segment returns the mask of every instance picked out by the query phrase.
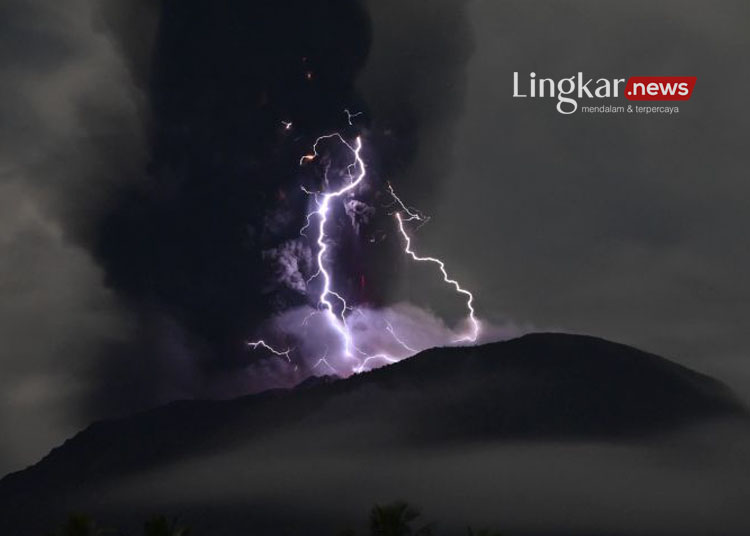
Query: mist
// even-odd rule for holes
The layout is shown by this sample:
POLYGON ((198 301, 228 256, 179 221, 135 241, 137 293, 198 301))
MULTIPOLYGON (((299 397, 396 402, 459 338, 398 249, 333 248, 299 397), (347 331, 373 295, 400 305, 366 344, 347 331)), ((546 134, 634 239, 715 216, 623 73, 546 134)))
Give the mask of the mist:
POLYGON ((372 423, 306 429, 304 424, 258 440, 252 447, 226 450, 198 460, 194 459, 124 479, 95 493, 102 512, 121 519, 121 513, 107 510, 107 504, 119 504, 123 512, 185 511, 186 519, 197 529, 223 519, 220 534, 232 534, 226 505, 238 505, 231 517, 257 519, 257 527, 263 527, 263 519, 284 516, 284 531, 304 526, 310 534, 331 533, 349 526, 361 528, 371 507, 403 498, 421 508, 425 521, 436 521, 442 533, 463 534, 467 525, 492 528, 514 534, 621 534, 698 535, 719 532, 726 535, 745 534, 750 526, 745 511, 745 498, 750 490, 750 478, 735 468, 748 465, 748 426, 729 422, 699 426, 653 439, 617 444, 602 442, 510 442, 447 445, 416 449, 394 449, 372 423))

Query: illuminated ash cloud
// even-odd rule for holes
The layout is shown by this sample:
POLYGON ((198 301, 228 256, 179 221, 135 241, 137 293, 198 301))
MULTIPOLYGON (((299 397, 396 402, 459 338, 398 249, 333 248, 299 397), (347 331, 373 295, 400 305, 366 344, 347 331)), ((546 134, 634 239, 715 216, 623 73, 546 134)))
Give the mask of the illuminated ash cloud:
POLYGON ((306 278, 304 274, 309 274, 313 265, 313 255, 309 246, 299 239, 295 239, 285 242, 277 248, 268 249, 263 252, 263 259, 271 265, 274 272, 275 280, 279 283, 302 294, 306 294, 307 290, 306 278))
MULTIPOLYGON (((357 237, 362 228, 374 215, 377 209, 356 197, 367 184, 368 170, 362 154, 363 146, 362 138, 358 136, 351 142, 337 132, 317 138, 311 152, 300 157, 300 166, 315 165, 324 160, 323 190, 317 191, 303 189, 311 198, 311 209, 300 232, 300 238, 268 252, 266 257, 275 263, 277 281, 310 297, 310 306, 293 308, 276 316, 267 327, 274 340, 283 341, 284 347, 273 344, 264 338, 247 343, 251 349, 264 351, 292 362, 296 358, 295 371, 301 366, 313 373, 321 371, 344 376, 402 360, 430 347, 477 342, 482 329, 474 308, 474 295, 450 275, 444 261, 440 258, 418 254, 413 243, 410 228, 418 229, 430 218, 403 202, 389 182, 387 191, 390 201, 385 207, 405 255, 415 262, 433 265, 436 274, 449 289, 464 299, 466 308, 465 324, 453 330, 433 314, 406 303, 395 306, 375 308, 352 299, 340 288, 335 254, 341 233, 341 224, 335 213, 342 210, 357 237), (332 142, 344 147, 349 155, 349 161, 335 164, 321 153, 332 142), (311 263, 313 274, 306 280, 302 273, 309 270, 311 263), (303 244, 302 239, 307 239, 311 245, 303 244)), ((349 124, 353 116, 347 112, 349 124)))
POLYGON ((357 199, 350 199, 344 203, 345 211, 351 222, 352 227, 359 236, 362 224, 367 224, 375 213, 375 208, 357 199))
MULTIPOLYGON (((456 343, 456 331, 446 324, 444 320, 431 312, 408 302, 402 302, 377 309, 356 305, 347 317, 347 324, 356 345, 363 353, 348 357, 338 350, 341 341, 319 310, 310 306, 304 306, 291 308, 270 319, 264 327, 278 347, 275 352, 283 353, 291 347, 290 364, 285 357, 260 348, 257 352, 266 352, 271 360, 277 361, 273 367, 267 362, 265 372, 273 368, 274 381, 278 384, 291 386, 310 375, 331 375, 346 376, 402 360, 427 349, 466 343, 456 343)), ((511 338, 532 330, 528 327, 511 324, 495 326, 483 321, 482 330, 477 342, 486 342, 511 338)))

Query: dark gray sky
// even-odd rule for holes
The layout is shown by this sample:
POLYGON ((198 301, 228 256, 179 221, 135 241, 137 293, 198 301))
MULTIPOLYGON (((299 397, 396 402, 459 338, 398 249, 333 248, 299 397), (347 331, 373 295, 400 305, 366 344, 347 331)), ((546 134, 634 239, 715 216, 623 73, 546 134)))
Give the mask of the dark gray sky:
MULTIPOLYGON (((441 255, 476 294, 479 315, 494 321, 590 333, 647 349, 721 378, 750 401, 750 366, 747 356, 750 251, 748 247, 747 105, 750 10, 743 2, 515 2, 474 0, 463 18, 465 1, 371 2, 374 46, 360 85, 375 114, 395 98, 411 104, 420 122, 417 159, 403 178, 410 201, 434 217, 416 238, 424 248, 441 255), (561 116, 552 101, 511 99, 513 71, 560 77, 582 71, 589 76, 692 75, 699 77, 692 100, 680 105, 679 116, 561 116)), ((128 340, 137 323, 104 281, 104 274, 79 240, 115 185, 138 180, 143 162, 143 93, 136 80, 153 28, 141 24, 116 41, 90 0, 74 0, 62 8, 56 2, 7 0, 0 9, 0 142, 0 431, 0 473, 31 463, 87 422, 81 407, 95 386, 103 348, 128 340), (136 50, 124 58, 122 43, 136 50)), ((125 9, 114 14, 130 24, 134 20, 125 9)))
POLYGON ((478 292, 478 308, 483 315, 535 326, 589 333, 644 348, 723 379, 750 401, 750 278, 750 252, 747 231, 750 226, 747 141, 750 33, 750 8, 745 2, 507 2, 477 0, 469 6, 476 47, 466 69, 466 99, 451 152, 447 155, 422 144, 421 158, 442 161, 451 170, 440 186, 438 203, 425 209, 435 217, 419 236, 427 248, 445 253, 465 283, 478 292), (512 99, 513 71, 528 79, 528 72, 559 78, 581 72, 590 77, 626 78, 632 75, 694 75, 698 80, 692 100, 680 104, 679 116, 558 114, 553 100, 512 99))

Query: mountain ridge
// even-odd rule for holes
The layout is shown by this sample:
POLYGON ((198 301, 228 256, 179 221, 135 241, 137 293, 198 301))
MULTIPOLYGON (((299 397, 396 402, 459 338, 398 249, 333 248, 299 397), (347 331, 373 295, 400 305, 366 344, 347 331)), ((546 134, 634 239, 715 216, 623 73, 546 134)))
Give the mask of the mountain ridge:
MULTIPOLYGON (((393 370, 406 370, 423 366, 430 362, 425 371, 420 371, 422 377, 444 365, 439 361, 456 357, 448 354, 474 353, 496 348, 501 345, 507 348, 522 346, 528 341, 553 338, 557 341, 584 341, 598 345, 604 345, 631 353, 630 357, 646 358, 654 360, 651 364, 657 364, 665 370, 669 370, 681 375, 688 382, 706 382, 703 386, 712 388, 716 394, 724 396, 735 405, 738 413, 744 413, 744 407, 725 384, 705 374, 698 372, 656 355, 624 344, 609 341, 594 336, 551 332, 541 332, 528 334, 506 341, 485 343, 477 346, 439 347, 425 350, 408 359, 347 378, 339 378, 331 376, 311 377, 288 389, 272 389, 231 399, 183 399, 121 417, 95 421, 53 449, 38 462, 24 469, 10 473, 0 479, 0 487, 7 477, 30 469, 74 443, 81 437, 102 427, 108 427, 141 419, 149 419, 160 415, 164 412, 177 412, 212 409, 236 410, 236 406, 241 406, 247 403, 263 403, 267 401, 275 401, 296 395, 302 391, 316 393, 333 385, 336 390, 340 389, 345 391, 383 378, 386 382, 392 381, 393 370)), ((539 366, 538 358, 533 365, 539 366)))
POLYGON ((0 519, 21 517, 44 497, 67 495, 71 490, 88 489, 116 479, 192 458, 197 458, 295 431, 311 445, 338 445, 344 436, 348 452, 377 447, 414 447, 501 440, 556 441, 602 440, 617 441, 640 440, 699 421, 730 418, 748 419, 746 409, 723 383, 653 354, 591 336, 539 332, 506 341, 470 347, 433 348, 398 363, 344 379, 309 380, 294 389, 277 389, 229 400, 183 400, 117 419, 96 422, 63 443, 34 465, 0 479, 0 519))

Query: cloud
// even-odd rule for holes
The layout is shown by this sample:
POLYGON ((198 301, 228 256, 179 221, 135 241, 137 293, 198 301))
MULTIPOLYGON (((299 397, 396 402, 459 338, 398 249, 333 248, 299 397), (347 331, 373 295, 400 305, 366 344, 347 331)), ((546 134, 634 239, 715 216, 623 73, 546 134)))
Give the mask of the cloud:
POLYGON ((105 287, 104 276, 84 247, 94 231, 93 226, 112 193, 121 184, 138 179, 138 167, 143 158, 140 98, 122 58, 108 36, 99 28, 97 3, 77 0, 64 4, 46 0, 9 1, 0 8, 0 113, 4 119, 0 128, 0 289, 0 365, 2 369, 0 408, 0 427, 7 431, 0 454, 0 474, 31 462, 89 420, 91 415, 82 409, 90 391, 96 358, 102 347, 128 338, 131 320, 114 295, 105 287))
MULTIPOLYGON (((290 308, 270 319, 261 330, 265 338, 278 349, 292 349, 289 362, 262 349, 255 352, 258 357, 251 365, 253 384, 267 387, 272 385, 292 386, 310 374, 320 376, 330 374, 344 377, 402 360, 426 349, 467 344, 458 341, 471 329, 465 319, 451 327, 433 312, 406 302, 378 308, 357 305, 347 312, 346 322, 352 345, 351 355, 346 355, 340 331, 333 327, 328 315, 323 310, 305 306, 290 308)), ((478 343, 509 339, 533 330, 530 326, 519 326, 509 322, 494 325, 483 321, 478 343)))
POLYGON ((59 223, 44 214, 37 199, 18 182, 11 182, 7 177, 0 185, 0 291, 0 367, 4 373, 0 377, 0 426, 6 433, 0 453, 0 473, 31 463, 88 421, 88 417, 79 411, 90 389, 97 350, 106 344, 122 340, 128 334, 129 324, 116 299, 103 285, 103 275, 84 249, 65 241, 59 223))
POLYGON ((306 281, 313 273, 313 257, 311 249, 301 240, 295 239, 284 242, 279 247, 263 251, 263 259, 272 266, 274 271, 274 281, 304 295, 307 291, 306 281))

